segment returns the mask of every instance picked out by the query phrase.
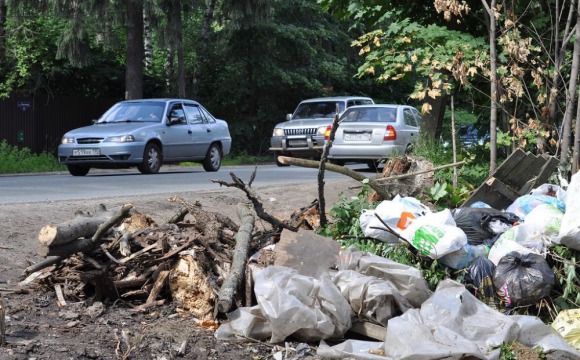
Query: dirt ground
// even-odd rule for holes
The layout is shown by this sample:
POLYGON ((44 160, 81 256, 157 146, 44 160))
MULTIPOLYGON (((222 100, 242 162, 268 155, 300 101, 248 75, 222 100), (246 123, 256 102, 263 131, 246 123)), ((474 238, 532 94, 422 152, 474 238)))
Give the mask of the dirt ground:
MULTIPOLYGON (((54 289, 35 289, 28 293, 16 292, 24 268, 43 259, 37 254, 39 229, 50 223, 58 223, 71 219, 78 210, 93 211, 102 203, 109 209, 128 203, 133 204, 136 210, 153 218, 158 224, 162 224, 178 211, 180 205, 168 201, 169 196, 176 195, 192 203, 198 201, 204 210, 218 212, 226 215, 239 224, 235 209, 238 202, 247 202, 244 192, 233 187, 209 191, 133 197, 0 205, 0 216, 2 227, 0 234, 0 289, 4 301, 6 316, 6 344, 0 347, 0 359, 179 359, 178 350, 185 343, 185 359, 266 359, 282 355, 289 359, 295 356, 291 348, 300 344, 288 343, 289 348, 247 341, 243 342, 218 341, 214 337, 214 331, 195 326, 192 318, 178 314, 174 305, 170 304, 155 308, 146 313, 136 313, 128 303, 104 304, 88 300, 59 307, 54 289)), ((284 219, 288 218, 292 212, 310 204, 319 195, 315 184, 275 187, 267 187, 253 189, 261 198, 268 213, 284 219)), ((328 181, 325 186, 326 209, 329 210, 342 194, 350 196, 358 193, 357 182, 349 180, 328 181)), ((311 344, 310 354, 300 359, 316 359, 315 344, 311 344)), ((256 227, 267 226, 261 220, 257 219, 256 227)))

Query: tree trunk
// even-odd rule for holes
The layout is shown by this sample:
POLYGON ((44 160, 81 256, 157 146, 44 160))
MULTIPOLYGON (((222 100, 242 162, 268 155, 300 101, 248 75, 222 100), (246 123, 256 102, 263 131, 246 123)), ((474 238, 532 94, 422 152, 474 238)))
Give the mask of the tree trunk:
POLYGON ((570 81, 568 85, 568 90, 566 94, 566 109, 563 122, 563 126, 561 148, 562 150, 560 158, 560 167, 566 169, 569 162, 569 153, 571 138, 571 128, 574 108, 576 108, 575 104, 576 98, 576 87, 578 83, 578 78, 580 63, 580 1, 577 7, 575 33, 576 35, 574 45, 570 75, 570 81))
POLYGON ((198 50, 198 54, 192 82, 193 87, 192 91, 192 95, 194 99, 198 99, 199 91, 200 73, 204 63, 206 62, 206 58, 205 54, 207 50, 209 43, 209 39, 211 32, 211 24, 213 20, 216 2, 216 0, 210 0, 206 1, 207 7, 204 16, 204 22, 202 28, 200 45, 198 50))
POLYGON ((495 17, 496 5, 496 0, 491 0, 491 4, 487 4, 486 0, 481 0, 487 12, 488 20, 489 41, 490 49, 490 100, 491 104, 490 109, 490 174, 493 174, 497 168, 497 122, 498 117, 497 90, 497 61, 496 38, 496 21, 495 17))
POLYGON ((421 120, 421 124, 420 129, 421 133, 430 135, 432 138, 437 139, 440 137, 446 107, 448 100, 448 95, 442 95, 433 100, 431 97, 426 97, 425 101, 431 105, 431 111, 426 114, 422 114, 421 120))
POLYGON ((125 84, 126 88, 125 99, 138 99, 143 97, 143 62, 144 52, 143 29, 143 5, 141 1, 133 0, 127 0, 127 7, 126 28, 127 32, 126 37, 127 41, 126 50, 126 69, 125 84))
POLYGON ((153 32, 151 24, 151 14, 146 9, 143 13, 144 35, 144 67, 147 72, 151 71, 153 63, 153 32))
POLYGON ((171 8, 172 12, 171 18, 172 24, 171 26, 173 34, 169 35, 174 38, 174 43, 175 49, 177 53, 177 80, 178 90, 177 88, 178 97, 182 98, 186 98, 185 83, 185 75, 184 56, 182 36, 182 17, 181 0, 173 0, 171 8))
POLYGON ((563 66, 567 49, 571 34, 571 27, 574 11, 574 0, 571 2, 566 23, 564 32, 560 38, 560 1, 556 0, 556 17, 554 23, 554 68, 548 100, 549 111, 548 120, 550 124, 557 124, 557 120, 558 102, 556 97, 559 92, 561 81, 561 70, 563 66))

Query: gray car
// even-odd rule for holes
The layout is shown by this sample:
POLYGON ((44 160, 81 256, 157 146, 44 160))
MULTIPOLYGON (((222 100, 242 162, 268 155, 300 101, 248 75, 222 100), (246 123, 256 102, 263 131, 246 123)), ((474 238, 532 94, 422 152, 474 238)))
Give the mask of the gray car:
POLYGON ((328 159, 334 163, 355 162, 365 162, 372 168, 376 167, 378 161, 393 156, 401 155, 411 150, 412 145, 419 133, 421 116, 417 109, 408 105, 375 104, 376 105, 356 106, 349 108, 341 115, 332 145, 329 152, 328 159))
POLYGON ((217 119, 198 102, 184 99, 142 99, 123 101, 115 104, 91 125, 71 130, 64 135, 58 150, 58 158, 61 163, 66 164, 71 175, 76 176, 85 176, 91 168, 124 168, 136 166, 142 174, 151 174, 158 173, 162 163, 176 163, 186 161, 201 162, 205 170, 210 172, 219 170, 223 156, 229 153, 232 141, 227 123, 223 120, 217 119))
POLYGON ((293 114, 287 114, 286 121, 276 125, 270 142, 272 146, 268 149, 275 154, 276 162, 277 166, 285 166, 276 159, 279 155, 296 157, 301 158, 312 158, 319 159, 322 153, 325 142, 324 138, 326 130, 332 123, 337 110, 340 116, 349 106, 368 104, 374 104, 373 100, 367 97, 353 96, 337 96, 335 97, 325 97, 309 99, 303 101, 298 105, 293 114))

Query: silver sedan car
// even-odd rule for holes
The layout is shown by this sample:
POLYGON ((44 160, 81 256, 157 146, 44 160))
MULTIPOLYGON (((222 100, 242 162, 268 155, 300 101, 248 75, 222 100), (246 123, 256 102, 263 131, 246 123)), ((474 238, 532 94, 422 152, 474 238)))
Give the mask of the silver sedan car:
POLYGON ((91 168, 123 168, 136 166, 142 174, 157 174, 163 163, 176 163, 186 161, 201 162, 206 171, 217 171, 221 166, 222 157, 229 153, 232 141, 227 123, 223 120, 217 119, 196 101, 181 99, 142 99, 122 101, 114 105, 97 120, 92 125, 71 130, 64 135, 58 150, 58 158, 61 163, 66 164, 71 175, 76 176, 85 176, 91 168))
MULTIPOLYGON (((366 162, 370 168, 376 168, 378 161, 393 156, 402 155, 411 149, 413 141, 418 137, 420 126, 420 113, 413 107, 405 105, 377 104, 350 107, 341 115, 333 143, 328 155, 330 161, 341 164, 345 162, 366 162)), ((328 141, 330 132, 330 126, 325 137, 328 141)))

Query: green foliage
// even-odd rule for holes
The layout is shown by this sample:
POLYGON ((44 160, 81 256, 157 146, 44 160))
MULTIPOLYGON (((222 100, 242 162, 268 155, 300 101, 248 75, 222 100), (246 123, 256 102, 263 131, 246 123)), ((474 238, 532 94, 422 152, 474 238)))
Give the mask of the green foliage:
MULTIPOLYGON (((329 211, 329 216, 333 218, 333 222, 327 229, 323 229, 322 233, 327 236, 337 239, 347 238, 351 241, 357 241, 365 237, 360 227, 360 223, 359 219, 360 215, 364 209, 371 210, 375 208, 377 204, 372 203, 368 200, 368 196, 371 190, 367 183, 363 183, 361 190, 357 196, 349 199, 341 194, 339 199, 329 211)), ((362 243, 358 245, 368 246, 362 243)))
POLYGON ((454 208, 458 207, 469 198, 470 192, 471 190, 464 186, 454 188, 451 183, 443 182, 436 182, 431 188, 427 189, 428 198, 424 200, 432 203, 440 210, 447 208, 454 208))
POLYGON ((18 149, 17 147, 11 146, 4 139, 0 144, 0 157, 2 160, 0 163, 0 174, 18 173, 41 172, 65 170, 64 166, 58 163, 57 159, 49 153, 33 154, 28 148, 18 149))
POLYGON ((452 152, 447 149, 443 140, 435 139, 427 134, 423 133, 420 133, 419 138, 413 145, 413 155, 424 158, 432 162, 434 166, 438 166, 450 163, 454 160, 453 159, 452 152))
POLYGON ((580 265, 580 252, 576 251, 565 246, 558 245, 550 249, 548 260, 551 264, 555 275, 556 285, 553 291, 555 300, 554 299, 555 311, 571 308, 576 308, 580 306, 580 274, 576 273, 580 265))
MULTIPOLYGON (((500 360, 517 360, 516 354, 515 353, 513 349, 513 343, 503 343, 499 346, 500 350, 500 360)), ((499 347, 497 347, 492 348, 495 349, 499 347)))

